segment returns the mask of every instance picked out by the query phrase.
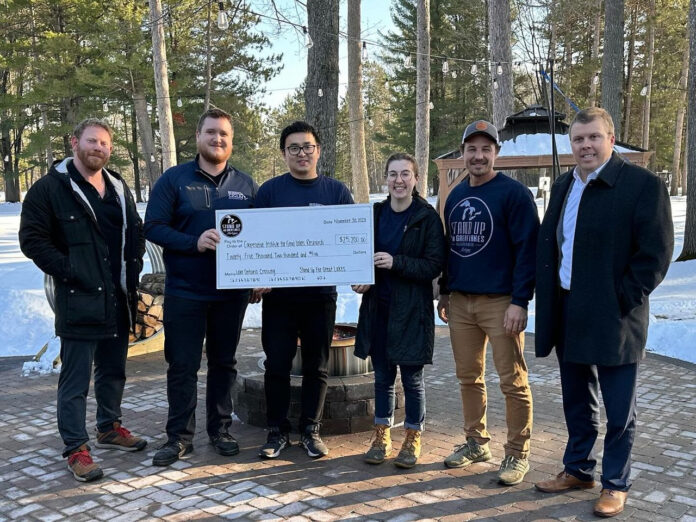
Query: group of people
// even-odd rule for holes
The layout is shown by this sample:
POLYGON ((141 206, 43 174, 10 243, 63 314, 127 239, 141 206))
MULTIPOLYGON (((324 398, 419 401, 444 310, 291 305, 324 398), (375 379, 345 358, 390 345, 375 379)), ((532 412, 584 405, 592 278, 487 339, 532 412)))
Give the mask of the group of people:
MULTIPOLYGON (((635 394, 639 363, 644 355, 648 318, 648 296, 665 276, 674 244, 669 198, 664 184, 648 170, 630 164, 613 151, 614 127, 608 112, 595 108, 579 111, 569 129, 576 167, 558 178, 552 188, 549 206, 541 225, 530 189, 493 168, 501 146, 496 127, 481 119, 466 127, 460 147, 468 175, 448 195, 442 216, 417 192, 418 164, 410 154, 394 153, 386 162, 387 199, 374 205, 374 285, 353 285, 353 290, 362 295, 355 348, 356 357, 371 357, 375 379, 375 434, 364 461, 379 465, 392 454, 391 429, 394 423, 396 375, 400 372, 405 398, 405 436, 394 465, 410 469, 419 460, 426 413, 424 365, 432 363, 434 342, 433 280, 439 288, 438 316, 448 324, 463 410, 465 440, 444 461, 445 467, 460 468, 492 459, 486 422, 485 353, 489 342, 506 404, 507 439, 497 479, 506 486, 520 483, 528 471, 533 411, 523 347, 528 305, 536 290, 536 355, 542 357, 557 349, 568 438, 562 470, 555 478, 535 484, 543 492, 595 487, 593 447, 599 431, 599 389, 608 414, 597 515, 610 517, 622 511, 630 485, 630 454, 636 431, 635 394)), ((336 287, 216 289, 215 250, 220 238, 215 227, 215 210, 349 204, 354 201, 345 185, 316 171, 322 147, 317 131, 307 122, 296 121, 281 131, 279 146, 289 171, 257 187, 251 177, 229 165, 233 134, 231 115, 217 108, 203 113, 196 130, 197 155, 194 160, 168 169, 153 188, 143 224, 123 178, 105 167, 112 150, 112 130, 102 120, 88 119, 78 125, 71 140, 74 156, 58 162, 29 190, 23 205, 19 235, 22 251, 56 282, 56 333, 61 339, 62 368, 58 386, 58 425, 69 469, 78 481, 97 480, 103 473, 91 457, 85 423, 87 394, 93 365, 97 409, 97 448, 140 451, 147 443, 120 424, 129 328, 135 322, 138 280, 146 238, 163 248, 166 271, 164 321, 168 405, 167 440, 153 456, 153 466, 168 466, 193 451, 198 374, 204 343, 207 361, 206 430, 214 451, 227 457, 239 453, 239 445, 230 432, 236 364, 235 353, 247 304, 262 301, 262 345, 266 356, 264 379, 268 433, 258 455, 272 460, 290 445, 290 372, 299 337, 302 348, 301 443, 311 458, 326 456, 329 451, 320 434, 336 308, 336 287)))

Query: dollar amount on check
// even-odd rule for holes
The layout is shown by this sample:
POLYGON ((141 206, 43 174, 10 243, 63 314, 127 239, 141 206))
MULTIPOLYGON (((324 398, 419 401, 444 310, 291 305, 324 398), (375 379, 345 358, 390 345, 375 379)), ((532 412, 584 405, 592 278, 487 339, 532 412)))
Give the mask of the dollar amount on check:
POLYGON ((228 210, 216 210, 216 226, 222 240, 217 247, 217 288, 222 289, 265 287, 326 286, 353 284, 374 284, 374 255, 372 206, 368 204, 228 210))

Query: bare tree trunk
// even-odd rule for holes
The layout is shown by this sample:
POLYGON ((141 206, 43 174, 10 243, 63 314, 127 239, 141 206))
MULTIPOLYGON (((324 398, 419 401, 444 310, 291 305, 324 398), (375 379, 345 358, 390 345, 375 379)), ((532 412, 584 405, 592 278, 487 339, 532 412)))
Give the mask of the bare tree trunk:
POLYGON ((348 0, 348 38, 347 42, 348 50, 348 74, 349 82, 347 91, 350 127, 350 138, 351 164, 354 196, 356 203, 369 203, 369 186, 366 155, 364 119, 362 96, 362 73, 360 33, 361 29, 361 0, 348 0))
POLYGON ((210 99, 212 79, 211 41, 211 3, 208 3, 207 12, 206 41, 206 85, 204 105, 203 109, 205 113, 208 110, 210 105, 210 99))
POLYGON ((630 140, 630 127, 632 104, 632 88, 635 57, 635 46, 637 22, 637 9, 634 7, 631 13, 631 26, 628 53, 627 74, 624 98, 624 113, 623 136, 623 141, 627 144, 630 140))
MULTIPOLYGON (((595 10, 594 33, 591 55, 593 66, 598 63, 599 53, 599 48, 601 36, 602 6, 602 0, 597 0, 595 10)), ((590 84, 589 103, 590 107, 596 107, 596 101, 598 82, 594 80, 596 79, 593 73, 590 84)), ((594 72, 598 75, 598 70, 594 72)))
POLYGON ((493 123, 499 130, 504 126, 506 117, 511 114, 513 105, 512 55, 511 46, 511 29, 510 0, 489 0, 488 5, 489 35, 489 42, 491 53, 492 68, 491 72, 492 76, 491 83, 493 106, 493 123), (498 63, 502 68, 502 74, 498 74, 498 63), (497 89, 493 87, 497 83, 497 89))
POLYGON ((621 135, 621 91, 623 83, 624 12, 624 0, 606 0, 605 5, 605 25, 604 54, 602 64, 602 105, 609 113, 613 119, 616 135, 621 135))
POLYGON ((306 120, 316 127, 321 137, 322 150, 317 169, 320 174, 334 175, 336 166, 336 157, 339 65, 339 0, 307 0, 308 31, 314 45, 308 51, 307 59, 308 71, 305 90, 306 120))
POLYGON ((131 160, 133 164, 134 180, 134 187, 136 195, 136 202, 142 202, 142 192, 140 180, 139 155, 138 154, 138 143, 137 118, 134 104, 133 106, 132 104, 130 114, 132 149, 130 152, 131 160))
POLYGON ((428 193, 429 142, 430 138, 430 0, 418 0, 417 5, 417 63, 416 96, 415 156, 420 174, 417 186, 417 190, 425 197, 428 193))
POLYGON ((164 27, 161 0, 149 0, 152 41, 153 45, 153 62, 157 100, 157 110, 159 122, 160 137, 162 150, 162 162, 164 170, 176 165, 176 147, 172 119, 166 51, 164 36, 164 27))
POLYGON ((644 99, 643 114, 642 141, 642 148, 649 149, 650 141, 651 97, 654 60, 655 21, 655 0, 651 0, 649 8, 648 27, 647 57, 646 78, 645 89, 646 87, 646 94, 644 99))
MULTIPOLYGON (((675 128, 675 140, 672 165, 672 175, 670 189, 670 195, 674 196, 678 195, 678 190, 680 178, 680 163, 682 147, 684 122, 686 110, 686 93, 689 63, 689 46, 687 45, 684 50, 683 55, 680 79, 678 83, 681 94, 681 99, 678 105, 675 128)), ((681 194, 685 194, 684 189, 681 194)))
POLYGON ((156 160, 152 127, 150 117, 148 113, 146 100, 142 80, 136 80, 132 82, 133 88, 133 104, 139 130, 139 134, 144 161, 146 167, 150 187, 152 187, 160 176, 159 164, 156 160))
MULTIPOLYGON (((686 197, 686 215, 683 248, 677 261, 682 261, 696 258, 696 104, 690 103, 688 107, 687 124, 687 163, 688 167, 686 197)), ((690 52, 689 61, 688 88, 687 94, 690 101, 696 99, 696 0, 690 0, 689 21, 688 27, 690 52)))

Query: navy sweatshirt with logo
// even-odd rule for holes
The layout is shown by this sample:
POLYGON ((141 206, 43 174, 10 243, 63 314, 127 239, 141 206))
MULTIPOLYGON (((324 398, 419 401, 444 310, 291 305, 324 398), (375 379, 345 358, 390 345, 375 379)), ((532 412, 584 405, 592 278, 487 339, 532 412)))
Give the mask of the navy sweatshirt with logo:
POLYGON ((471 294, 503 294, 512 296, 512 303, 526 308, 534 293, 535 277, 535 253, 539 222, 537 208, 530 190, 520 183, 498 172, 493 179, 482 185, 471 188, 468 177, 453 189, 446 201, 443 218, 445 222, 449 249, 446 273, 441 290, 443 294, 455 291, 471 294))
MULTIPOLYGON (((256 201, 257 208, 312 206, 335 205, 350 204, 355 203, 347 187, 338 180, 322 175, 310 180, 298 180, 289 173, 269 179, 259 189, 256 201)), ((320 287, 302 287, 276 288, 264 296, 264 300, 310 301, 320 296, 331 295, 336 296, 335 286, 324 286, 320 287)))
POLYGON ((215 227, 215 211, 222 209, 240 209, 253 207, 258 187, 250 176, 229 166, 219 176, 211 176, 200 169, 197 160, 170 168, 160 178, 152 189, 146 212, 144 231, 148 240, 163 247, 163 257, 166 269, 165 294, 196 300, 225 300, 234 290, 216 290, 216 253, 210 249, 201 254, 197 248, 198 238, 204 231, 215 227))

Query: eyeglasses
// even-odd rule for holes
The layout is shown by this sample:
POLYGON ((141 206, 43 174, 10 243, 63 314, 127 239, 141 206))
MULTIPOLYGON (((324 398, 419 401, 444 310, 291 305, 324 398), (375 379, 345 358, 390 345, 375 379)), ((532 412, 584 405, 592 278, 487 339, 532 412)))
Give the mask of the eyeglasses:
POLYGON ((413 175, 413 171, 405 170, 400 172, 392 171, 388 171, 386 174, 386 178, 390 180, 395 180, 399 176, 402 180, 407 181, 411 179, 413 175))
POLYGON ((313 154, 317 146, 313 144, 305 145, 301 146, 295 145, 291 145, 284 148, 289 154, 294 156, 299 155, 300 151, 303 151, 307 155, 313 154))

